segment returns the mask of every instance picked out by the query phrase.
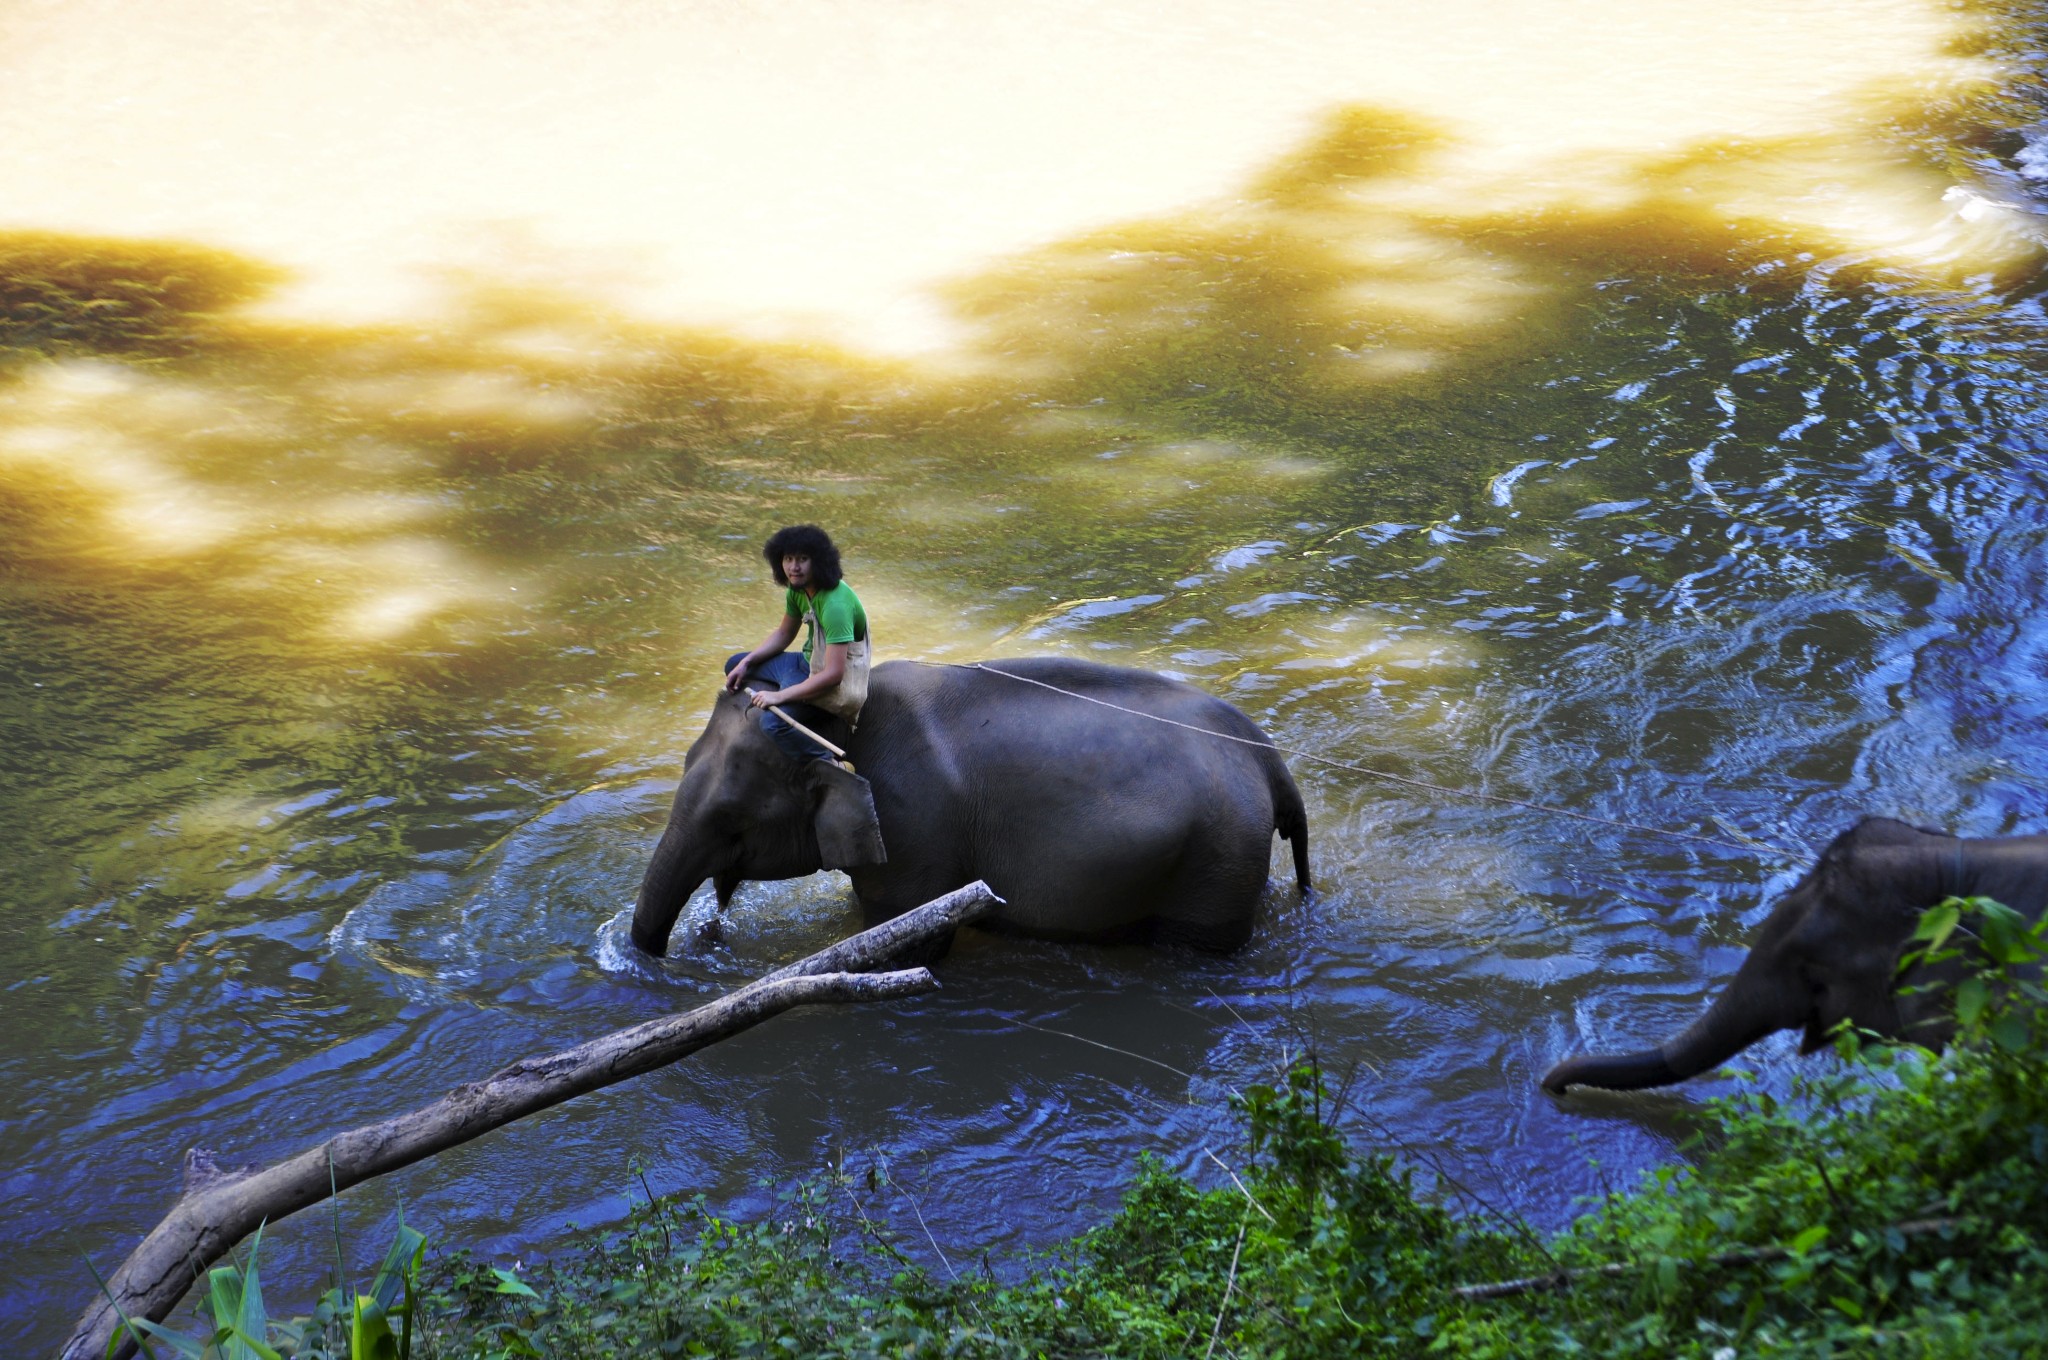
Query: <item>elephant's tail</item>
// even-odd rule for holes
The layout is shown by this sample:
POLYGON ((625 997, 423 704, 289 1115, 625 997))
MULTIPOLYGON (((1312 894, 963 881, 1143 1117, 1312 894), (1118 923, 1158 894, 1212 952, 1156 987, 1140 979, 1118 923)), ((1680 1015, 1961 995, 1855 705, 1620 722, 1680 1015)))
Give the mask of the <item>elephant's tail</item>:
POLYGON ((1298 890, 1304 894, 1310 891, 1311 884, 1306 815, 1303 802, 1292 776, 1276 757, 1274 762, 1277 767, 1273 780, 1276 831, 1291 844, 1298 890))

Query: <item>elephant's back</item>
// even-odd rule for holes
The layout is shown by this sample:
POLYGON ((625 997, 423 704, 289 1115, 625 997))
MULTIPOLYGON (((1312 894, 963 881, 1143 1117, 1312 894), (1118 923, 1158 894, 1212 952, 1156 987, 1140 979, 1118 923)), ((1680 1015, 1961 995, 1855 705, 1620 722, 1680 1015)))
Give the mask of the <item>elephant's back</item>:
POLYGON ((1264 836, 1299 798, 1276 748, 1247 714, 1190 684, 1145 671, 1054 656, 959 664, 890 663, 875 670, 870 705, 880 698, 873 757, 884 770, 900 759, 947 788, 957 802, 985 809, 992 816, 1098 814, 1130 835, 1152 824, 1165 836, 1220 819, 1256 824, 1264 836))
POLYGON ((1095 711, 1074 710, 1081 722, 1109 727, 1121 721, 1154 719, 1195 724, 1203 730, 1269 745, 1259 727, 1237 707, 1188 683, 1150 671, 1064 657, 1040 656, 960 663, 888 662, 874 668, 870 694, 879 689, 887 701, 948 713, 975 710, 1055 711, 1080 702, 1095 711))
POLYGON ((1293 786, 1271 738, 1234 705, 1187 682, 1145 670, 1058 657, 1003 657, 995 662, 890 662, 874 669, 868 705, 889 743, 905 743, 937 766, 999 764, 1066 756, 1106 770, 1134 760, 1152 760, 1185 773, 1193 765, 1231 773, 1254 767, 1293 786))
POLYGON ((861 730, 891 853, 890 874, 920 868, 930 859, 938 879, 984 878, 1009 901, 1006 923, 1033 933, 1096 935, 1179 916, 1185 937, 1227 948, 1241 941, 1266 874, 1273 831, 1300 828, 1300 800, 1277 752, 1246 714, 1190 685, 1145 671, 1043 656, 951 665, 895 662, 875 670, 861 730), (897 865, 899 840, 914 864, 897 865))

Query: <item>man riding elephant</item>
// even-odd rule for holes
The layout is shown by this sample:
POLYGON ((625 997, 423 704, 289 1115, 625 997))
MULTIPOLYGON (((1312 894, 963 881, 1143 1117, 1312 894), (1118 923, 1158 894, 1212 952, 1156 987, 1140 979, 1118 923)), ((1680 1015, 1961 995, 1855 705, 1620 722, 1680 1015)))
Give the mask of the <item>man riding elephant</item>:
POLYGON ((784 617, 757 648, 731 658, 707 727, 691 746, 667 825, 643 878, 630 933, 639 949, 661 955, 690 894, 709 878, 722 914, 740 883, 844 869, 865 916, 882 921, 980 878, 1004 901, 987 927, 1053 939, 1163 939, 1214 950, 1236 949, 1250 935, 1275 833, 1290 842, 1297 888, 1310 887, 1306 820, 1301 797, 1276 746, 1243 712, 1185 682, 1150 673, 1049 656, 939 665, 897 660, 869 669, 868 616, 841 576, 838 549, 817 525, 781 528, 762 550, 784 595, 784 617), (844 747, 845 763, 764 709, 774 704, 844 747), (804 625, 810 630, 804 656, 787 651, 804 625), (750 678, 777 686, 748 695, 750 678))
MULTIPOLYGON (((783 616, 760 645, 725 662, 725 690, 737 693, 750 678, 774 685, 751 693, 750 705, 758 710, 784 709, 798 722, 816 728, 827 713, 853 726, 866 699, 871 652, 867 616, 860 600, 843 579, 839 551, 825 531, 813 524, 782 527, 767 540, 762 551, 777 585, 784 587, 783 616), (801 654, 787 651, 801 627, 806 632, 801 654)), ((771 711, 762 712, 763 727, 779 749, 798 761, 830 759, 830 753, 771 711)))

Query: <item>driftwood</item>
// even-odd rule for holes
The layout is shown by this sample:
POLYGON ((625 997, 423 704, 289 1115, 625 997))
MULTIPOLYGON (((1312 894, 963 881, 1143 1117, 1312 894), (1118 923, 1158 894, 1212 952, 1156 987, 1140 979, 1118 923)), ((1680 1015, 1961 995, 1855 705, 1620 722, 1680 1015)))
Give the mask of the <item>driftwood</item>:
MULTIPOLYGON (((985 915, 1002 902, 978 881, 790 965, 702 1007, 618 1031, 552 1056, 524 1059, 412 1112, 344 1133, 265 1170, 224 1171, 200 1148, 187 1154, 185 1191, 162 1222, 146 1236, 79 1320, 61 1354, 64 1360, 101 1360, 120 1323, 114 1303, 129 1316, 161 1323, 204 1272, 251 1232, 363 1181, 390 1172, 584 1093, 657 1069, 797 1006, 830 1002, 888 1000, 935 990, 939 984, 925 968, 866 974, 910 949, 942 947, 957 927, 985 915)), ((133 1355, 133 1343, 125 1340, 117 1355, 133 1355)))
MULTIPOLYGON (((1513 1280, 1453 1287, 1452 1295, 1467 1300, 1483 1300, 1527 1293, 1567 1289, 1580 1280, 1623 1277, 1642 1272, 1646 1268, 1641 1262, 1626 1262, 1560 1270, 1542 1275, 1513 1280)), ((1737 1249, 1701 1259, 1674 1258, 1680 1267, 1723 1267, 1772 1263, 1795 1255, 1790 1248, 1779 1246, 1737 1249)), ((1954 1231, 1963 1221, 1956 1218, 1937 1218, 1896 1224, 1890 1229, 1905 1237, 1954 1231)))

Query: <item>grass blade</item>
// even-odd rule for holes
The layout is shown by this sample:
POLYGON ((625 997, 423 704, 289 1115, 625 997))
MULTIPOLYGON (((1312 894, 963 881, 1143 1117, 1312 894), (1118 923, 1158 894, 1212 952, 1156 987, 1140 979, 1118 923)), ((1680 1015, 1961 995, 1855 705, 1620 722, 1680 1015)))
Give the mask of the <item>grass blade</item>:
POLYGON ((138 1349, 147 1360, 156 1360, 155 1353, 148 1343, 143 1332, 137 1329, 135 1321, 129 1318, 116 1299, 107 1283, 87 1256, 81 1256, 101 1291, 107 1298, 121 1324, 110 1337, 105 1353, 110 1358, 116 1349, 124 1330, 135 1340, 138 1349))

